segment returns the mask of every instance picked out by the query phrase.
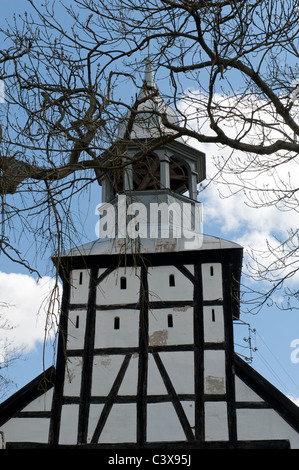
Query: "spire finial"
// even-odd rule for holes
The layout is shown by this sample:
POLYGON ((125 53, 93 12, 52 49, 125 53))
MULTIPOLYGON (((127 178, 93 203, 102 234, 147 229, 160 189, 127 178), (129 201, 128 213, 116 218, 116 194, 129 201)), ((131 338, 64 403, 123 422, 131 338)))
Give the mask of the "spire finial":
POLYGON ((145 85, 149 88, 156 88, 154 78, 153 65, 150 57, 148 54, 148 57, 146 59, 145 71, 144 75, 144 79, 145 85))

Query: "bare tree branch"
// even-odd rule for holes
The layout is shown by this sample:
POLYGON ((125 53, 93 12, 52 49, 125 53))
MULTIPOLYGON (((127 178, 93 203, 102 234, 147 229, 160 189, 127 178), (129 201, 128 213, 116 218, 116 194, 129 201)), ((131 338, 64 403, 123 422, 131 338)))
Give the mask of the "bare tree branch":
MULTIPOLYGON (((150 0, 144 4, 133 0, 75 0, 66 6, 47 0, 41 5, 29 0, 30 11, 0 30, 6 49, 0 52, 0 78, 5 81, 5 104, 0 107, 0 190, 6 210, 2 223, 7 226, 14 217, 30 229, 25 214, 37 206, 48 221, 53 217, 70 225, 70 218, 65 216, 66 204, 90 183, 101 182, 108 169, 116 173, 125 169, 121 157, 126 149, 133 120, 129 122, 123 143, 117 140, 117 129, 124 115, 130 111, 132 120, 137 116, 137 102, 132 96, 142 83, 143 61, 147 56, 149 47, 161 93, 166 101, 174 107, 181 119, 180 125, 171 123, 161 114, 162 124, 175 131, 169 139, 184 136, 203 144, 214 144, 231 149, 230 155, 217 161, 217 181, 226 185, 231 174, 238 176, 231 185, 231 191, 244 191, 250 204, 256 207, 272 205, 298 211, 298 184, 280 174, 280 170, 291 164, 293 169, 298 162, 299 134, 297 91, 298 85, 299 15, 296 1, 237 0, 233 1, 150 0), (258 176, 271 173, 273 184, 267 187, 259 183, 258 176), (32 199, 22 208, 12 200, 19 197, 28 200, 29 194, 32 199)), ((287 277, 298 270, 298 252, 295 226, 287 240, 279 240, 285 251, 272 247, 272 252, 279 253, 289 265, 287 277)), ((53 230, 54 237, 42 235, 45 239, 58 240, 57 230, 68 232, 69 227, 49 223, 46 230, 53 230)), ((140 155, 150 155, 158 142, 151 142, 144 147, 140 141, 140 155)), ((273 265, 257 271, 266 279, 273 265)), ((280 285, 285 274, 280 273, 276 286, 280 285)), ((36 234, 41 232, 38 225, 31 230, 36 234)))

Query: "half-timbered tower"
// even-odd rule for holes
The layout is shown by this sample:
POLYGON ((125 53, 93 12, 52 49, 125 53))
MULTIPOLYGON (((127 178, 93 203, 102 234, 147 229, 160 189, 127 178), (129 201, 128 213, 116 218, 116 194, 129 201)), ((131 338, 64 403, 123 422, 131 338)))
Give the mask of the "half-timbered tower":
POLYGON ((150 63, 148 61, 143 85, 132 113, 125 116, 114 146, 103 157, 108 166, 103 182, 103 203, 98 209, 102 217, 98 239, 62 255, 57 265, 63 284, 63 296, 57 366, 43 374, 0 406, 0 426, 7 448, 36 447, 129 448, 143 449, 150 448, 195 449, 212 448, 299 448, 299 417, 298 408, 239 358, 234 355, 233 340, 233 320, 239 318, 239 286, 242 262, 242 248, 234 243, 200 233, 200 204, 197 200, 197 184, 205 178, 205 154, 174 138, 179 118, 162 100, 155 85, 150 63), (123 164, 118 172, 109 171, 109 162, 121 157, 123 164), (39 385, 46 378, 48 386, 46 392, 39 385), (162 211, 171 207, 166 220, 162 211))

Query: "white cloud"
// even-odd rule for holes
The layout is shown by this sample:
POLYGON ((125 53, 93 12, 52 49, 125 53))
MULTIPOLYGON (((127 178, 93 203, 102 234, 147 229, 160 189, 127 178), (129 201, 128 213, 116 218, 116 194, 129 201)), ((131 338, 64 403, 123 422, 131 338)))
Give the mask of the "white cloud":
MULTIPOLYGON (((251 206, 247 196, 242 190, 232 195, 228 194, 230 190, 229 185, 230 181, 234 184, 234 173, 231 177, 227 177, 228 188, 216 182, 212 183, 199 194, 199 198, 203 203, 203 228, 207 233, 212 226, 219 236, 233 241, 244 247, 244 262, 243 271, 247 270, 245 264, 249 261, 252 267, 258 268, 257 264, 251 259, 251 253, 265 268, 270 267, 273 280, 276 276, 285 275, 293 270, 297 262, 295 242, 296 238, 287 246, 280 243, 288 239, 291 229, 296 230, 299 226, 299 214, 297 210, 282 210, 274 205, 267 205, 258 208, 251 206), (279 262, 285 258, 285 264, 279 262), (294 248, 293 256, 291 253, 294 248)), ((290 277, 288 281, 289 288, 299 281, 299 272, 290 277)))
MULTIPOLYGON (((281 152, 271 156, 248 155, 241 151, 214 144, 203 144, 191 138, 188 143, 206 153, 207 177, 198 198, 203 204, 203 229, 208 234, 210 227, 218 231, 217 235, 227 238, 243 246, 248 251, 254 250, 258 255, 263 253, 265 266, 278 259, 270 254, 269 246, 276 247, 280 246, 278 240, 286 240, 288 236, 288 230, 299 228, 299 219, 298 202, 296 198, 296 192, 292 195, 290 190, 298 187, 298 179, 299 169, 298 160, 288 158, 292 156, 281 152), (220 165, 223 165, 223 171, 219 172, 220 165), (242 173, 238 174, 239 169, 243 169, 242 173)), ((271 127, 265 128, 264 132, 269 142, 276 138, 282 138, 284 129, 280 123, 276 122, 273 111, 262 102, 256 103, 253 99, 252 106, 232 97, 222 97, 216 94, 214 99, 233 111, 236 115, 236 121, 230 120, 221 122, 228 136, 232 138, 245 130, 251 125, 250 116, 255 105, 258 110, 258 114, 262 122, 271 123, 271 127), (238 111, 240 117, 245 116, 249 118, 247 124, 242 129, 242 123, 237 122, 238 111), (232 106, 235 99, 236 107, 232 106)), ((194 129, 207 135, 214 135, 210 127, 203 107, 196 101, 192 102, 192 98, 196 97, 203 102, 205 98, 202 94, 193 91, 189 100, 182 104, 181 109, 182 113, 190 117, 189 123, 194 129)), ((247 142, 258 142, 259 137, 256 125, 250 131, 245 138, 247 142)), ((289 257, 289 269, 294 268, 289 257)), ((294 276, 291 282, 296 282, 294 276)))
MULTIPOLYGON (((57 324, 58 306, 58 301, 51 304, 53 308, 53 315, 47 316, 50 298, 49 295, 55 284, 55 280, 45 276, 38 280, 28 275, 12 273, 8 274, 0 272, 0 305, 6 304, 0 310, 1 325, 6 320, 13 328, 8 330, 0 327, 0 339, 6 339, 13 344, 14 348, 23 348, 27 352, 35 348, 36 342, 43 342, 45 337, 46 325, 48 330, 48 336, 54 333, 55 328, 57 324)), ((60 296, 61 286, 59 286, 58 291, 60 296)))

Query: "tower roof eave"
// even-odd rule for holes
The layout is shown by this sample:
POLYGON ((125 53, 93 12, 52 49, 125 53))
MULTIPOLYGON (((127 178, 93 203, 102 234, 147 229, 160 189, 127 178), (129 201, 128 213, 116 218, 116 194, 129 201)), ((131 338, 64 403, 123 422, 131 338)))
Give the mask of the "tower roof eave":
POLYGON ((138 241, 138 247, 134 244, 134 240, 131 240, 126 243, 121 239, 113 238, 97 239, 77 247, 75 247, 65 251, 59 255, 60 258, 65 257, 104 255, 124 254, 141 253, 139 254, 154 253, 192 251, 198 251, 215 250, 238 249, 242 251, 243 247, 236 243, 217 237, 203 234, 202 237, 202 242, 200 248, 194 248, 188 239, 182 238, 171 239, 159 238, 151 238, 141 239, 140 244, 138 241), (132 250, 133 243, 134 246, 132 250))

